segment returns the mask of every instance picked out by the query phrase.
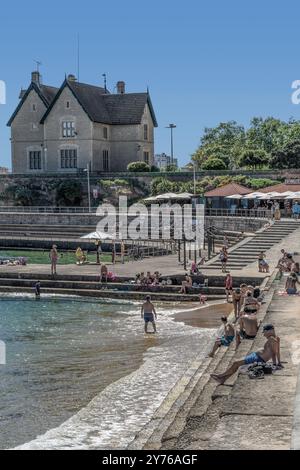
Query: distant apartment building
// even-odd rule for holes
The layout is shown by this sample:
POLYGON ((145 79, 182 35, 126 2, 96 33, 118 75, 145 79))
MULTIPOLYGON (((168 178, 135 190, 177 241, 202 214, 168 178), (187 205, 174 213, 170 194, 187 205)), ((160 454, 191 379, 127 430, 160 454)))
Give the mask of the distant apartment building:
POLYGON ((172 163, 171 158, 172 157, 164 153, 160 153, 162 154, 156 154, 154 160, 154 165, 158 167, 160 169, 164 170, 167 166, 172 164, 176 166, 177 168, 178 166, 178 160, 175 158, 173 158, 173 163, 172 163))
POLYGON ((144 161, 150 165, 154 164, 154 127, 158 126, 149 93, 126 93, 124 81, 119 81, 116 87, 117 93, 112 94, 105 88, 78 82, 74 76, 70 75, 64 81, 61 87, 57 88, 42 84, 39 72, 33 72, 28 90, 21 90, 19 103, 8 123, 11 128, 12 173, 42 173, 48 172, 65 173, 76 172, 90 164, 92 172, 113 172, 126 171, 128 164, 135 161, 144 161))
POLYGON ((0 174, 8 174, 9 173, 9 169, 5 167, 0 167, 0 174))

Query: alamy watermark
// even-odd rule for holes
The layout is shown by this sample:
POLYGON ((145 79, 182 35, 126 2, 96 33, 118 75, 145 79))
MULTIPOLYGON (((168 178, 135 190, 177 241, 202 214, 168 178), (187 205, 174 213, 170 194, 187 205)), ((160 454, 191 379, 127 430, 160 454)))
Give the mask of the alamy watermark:
POLYGON ((2 80, 0 80, 0 105, 5 105, 6 103, 6 85, 4 81, 2 80))
POLYGON ((105 232, 110 238, 122 240, 128 239, 135 240, 184 240, 195 243, 199 247, 203 247, 204 237, 204 204, 180 204, 176 203, 156 204, 146 205, 142 203, 138 203, 128 206, 127 196, 120 196, 118 208, 111 204, 103 204, 98 207, 96 214, 101 218, 97 225, 97 232, 101 233, 105 232))
POLYGON ((5 365, 6 363, 6 346, 4 342, 0 340, 0 365, 5 365))

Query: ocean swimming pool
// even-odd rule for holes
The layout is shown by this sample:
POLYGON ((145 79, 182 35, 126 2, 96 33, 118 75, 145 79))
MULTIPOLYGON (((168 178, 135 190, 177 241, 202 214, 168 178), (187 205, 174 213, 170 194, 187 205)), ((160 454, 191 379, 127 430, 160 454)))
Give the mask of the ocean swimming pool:
POLYGON ((0 367, 0 449, 22 446, 26 448, 122 448, 132 440, 135 434, 147 421, 186 368, 186 364, 202 350, 204 354, 214 330, 192 328, 171 320, 172 310, 159 309, 158 335, 144 336, 139 303, 104 301, 99 302, 70 298, 48 297, 35 302, 30 296, 4 297, 0 299, 0 339, 5 341, 7 350, 7 364, 0 367))

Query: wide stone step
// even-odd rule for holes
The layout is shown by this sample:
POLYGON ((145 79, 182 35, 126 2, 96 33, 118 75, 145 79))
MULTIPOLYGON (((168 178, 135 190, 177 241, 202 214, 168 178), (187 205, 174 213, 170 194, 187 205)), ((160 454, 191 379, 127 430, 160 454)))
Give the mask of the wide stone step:
MULTIPOLYGON (((46 288, 42 290, 42 294, 48 294, 66 296, 70 295, 75 296, 80 296, 96 298, 111 298, 139 300, 143 300, 145 297, 145 292, 134 292, 105 289, 101 290, 94 290, 78 289, 74 291, 73 289, 46 288)), ((183 301, 192 302, 199 302, 199 295, 189 295, 169 293, 151 293, 151 298, 156 301, 179 302, 183 301)), ((24 287, 20 287, 0 286, 0 292, 9 293, 32 293, 32 288, 24 287)), ((217 295, 208 295, 207 299, 211 301, 225 299, 225 296, 217 295)))
MULTIPOLYGON (((42 291, 46 288, 56 288, 72 290, 76 292, 77 289, 86 290, 99 290, 104 287, 113 290, 119 290, 125 292, 137 292, 144 293, 148 292, 159 293, 172 293, 177 294, 181 287, 180 285, 168 286, 154 286, 146 288, 141 288, 141 286, 135 284, 115 283, 101 284, 98 282, 88 282, 60 280, 45 280, 41 282, 41 287, 42 291)), ((36 282, 36 280, 16 279, 12 279, 0 278, 0 286, 19 287, 28 287, 33 289, 36 282)), ((189 294, 199 295, 200 292, 206 295, 224 295, 224 288, 212 286, 213 287, 189 288, 189 294)))

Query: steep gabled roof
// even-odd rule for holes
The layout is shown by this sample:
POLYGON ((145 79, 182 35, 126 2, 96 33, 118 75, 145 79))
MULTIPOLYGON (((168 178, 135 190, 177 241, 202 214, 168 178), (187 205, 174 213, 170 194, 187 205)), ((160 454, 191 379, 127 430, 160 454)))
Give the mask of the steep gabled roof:
POLYGON ((235 194, 237 194, 244 195, 249 194, 254 191, 244 186, 240 185, 236 183, 230 183, 223 186, 214 189, 206 193, 205 192, 205 197, 222 197, 231 196, 235 194))
POLYGON ((118 94, 106 95, 103 97, 105 106, 107 110, 110 117, 111 124, 140 124, 145 107, 146 104, 148 104, 150 111, 151 116, 155 127, 157 127, 157 123, 153 108, 150 97, 148 93, 127 93, 123 94, 118 94))
POLYGON ((148 104, 155 128, 157 123, 150 97, 148 93, 140 93, 110 94, 103 88, 68 80, 65 80, 48 109, 42 118, 41 123, 43 123, 51 111, 55 103, 59 98, 63 90, 68 87, 91 120, 94 122, 108 124, 140 124, 144 110, 146 104, 148 104))
POLYGON ((41 85, 39 86, 33 82, 32 82, 26 91, 8 122, 6 126, 11 126, 12 123, 19 111, 22 107, 28 96, 33 89, 36 92, 47 108, 48 108, 51 103, 54 99, 58 91, 58 88, 46 85, 41 85))

